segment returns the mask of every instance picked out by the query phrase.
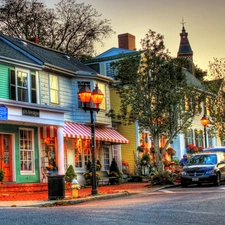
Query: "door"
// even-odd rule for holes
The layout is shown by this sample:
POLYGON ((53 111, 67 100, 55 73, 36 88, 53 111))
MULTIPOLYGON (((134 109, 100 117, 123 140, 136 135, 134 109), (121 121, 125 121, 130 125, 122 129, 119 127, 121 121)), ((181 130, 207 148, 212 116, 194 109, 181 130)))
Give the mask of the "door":
POLYGON ((2 181, 7 182, 12 181, 12 140, 11 135, 5 134, 0 134, 0 169, 2 169, 4 173, 4 180, 2 181))

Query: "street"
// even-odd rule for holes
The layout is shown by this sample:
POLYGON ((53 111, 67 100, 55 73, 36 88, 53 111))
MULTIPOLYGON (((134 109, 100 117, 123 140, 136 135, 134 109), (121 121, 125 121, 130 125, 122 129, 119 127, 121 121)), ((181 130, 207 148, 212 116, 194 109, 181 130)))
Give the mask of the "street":
POLYGON ((150 192, 113 199, 93 201, 71 206, 38 208, 0 208, 0 225, 24 225, 28 224, 37 225, 59 225, 63 224, 67 225, 82 224, 102 225, 107 224, 132 224, 136 225, 143 224, 149 224, 153 225, 157 224, 162 225, 192 224, 205 225, 225 225, 225 212, 224 208, 225 200, 225 186, 223 183, 221 186, 217 187, 208 184, 201 187, 195 186, 190 186, 186 188, 182 188, 180 187, 165 189, 155 192, 150 192))

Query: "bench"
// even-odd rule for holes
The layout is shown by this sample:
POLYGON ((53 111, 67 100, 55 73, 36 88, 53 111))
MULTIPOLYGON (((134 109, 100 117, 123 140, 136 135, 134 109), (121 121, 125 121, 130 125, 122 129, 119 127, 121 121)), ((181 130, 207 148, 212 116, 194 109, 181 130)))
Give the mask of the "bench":
POLYGON ((106 184, 108 185, 115 182, 116 179, 119 179, 116 177, 110 177, 107 171, 97 171, 97 174, 98 172, 100 178, 99 180, 99 184, 103 185, 106 184))

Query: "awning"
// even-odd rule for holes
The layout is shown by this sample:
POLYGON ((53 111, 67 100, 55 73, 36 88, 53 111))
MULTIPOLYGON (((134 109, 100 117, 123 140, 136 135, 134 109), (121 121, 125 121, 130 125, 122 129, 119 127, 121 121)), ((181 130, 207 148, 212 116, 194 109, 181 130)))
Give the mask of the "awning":
MULTIPOLYGON (((64 134, 64 137, 78 138, 87 139, 91 139, 91 127, 86 125, 75 123, 69 122, 65 122, 65 126, 66 125, 63 130, 64 134)), ((127 144, 130 142, 118 132, 112 128, 103 128, 95 127, 95 139, 97 140, 110 142, 117 143, 122 143, 127 144)))
POLYGON ((41 139, 46 138, 52 138, 57 137, 57 127, 53 126, 43 126, 45 127, 41 127, 40 130, 40 137, 41 139))

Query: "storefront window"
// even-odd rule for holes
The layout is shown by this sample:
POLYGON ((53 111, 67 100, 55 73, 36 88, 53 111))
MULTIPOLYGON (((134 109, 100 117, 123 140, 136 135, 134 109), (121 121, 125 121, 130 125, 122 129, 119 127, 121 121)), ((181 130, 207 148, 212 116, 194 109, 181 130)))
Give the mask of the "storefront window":
POLYGON ((20 134, 19 138, 20 144, 20 168, 21 172, 34 172, 34 155, 33 136, 33 130, 24 129, 20 129, 20 134))
POLYGON ((44 152, 44 157, 47 157, 48 159, 48 170, 57 171, 58 169, 56 163, 57 161, 56 157, 55 144, 55 138, 45 138, 44 143, 45 143, 44 152))
POLYGON ((104 154, 104 170, 109 170, 110 165, 110 161, 109 148, 105 147, 103 148, 104 154))
POLYGON ((75 167, 78 168, 84 168, 87 164, 89 159, 90 161, 91 159, 91 155, 90 140, 74 139, 74 143, 75 157, 75 167))

